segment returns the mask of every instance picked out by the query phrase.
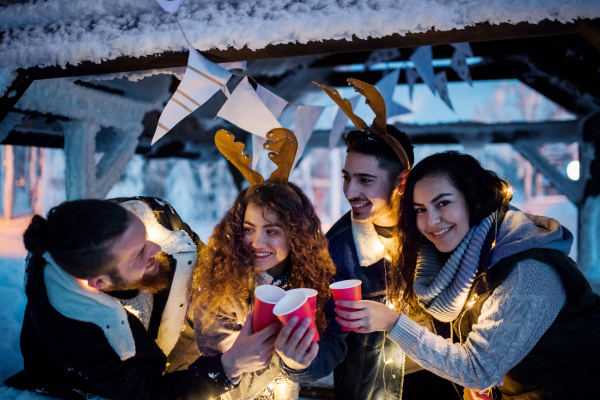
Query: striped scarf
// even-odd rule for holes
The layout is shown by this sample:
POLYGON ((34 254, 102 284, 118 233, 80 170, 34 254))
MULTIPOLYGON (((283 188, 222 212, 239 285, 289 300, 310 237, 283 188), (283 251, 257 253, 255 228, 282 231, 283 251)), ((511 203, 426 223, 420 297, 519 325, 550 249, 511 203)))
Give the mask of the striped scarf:
POLYGON ((451 322, 460 314, 466 300, 478 269, 481 252, 489 230, 494 226, 497 219, 497 212, 493 212, 478 225, 471 228, 460 244, 454 251, 444 265, 440 254, 432 243, 428 241, 422 245, 418 255, 413 289, 419 300, 419 304, 430 314, 441 322, 451 322))

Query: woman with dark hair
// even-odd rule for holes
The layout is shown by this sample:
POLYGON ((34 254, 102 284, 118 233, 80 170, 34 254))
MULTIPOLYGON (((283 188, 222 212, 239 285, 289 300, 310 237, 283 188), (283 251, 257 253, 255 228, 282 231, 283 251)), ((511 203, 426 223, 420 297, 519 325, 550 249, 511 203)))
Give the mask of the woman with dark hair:
POLYGON ((396 307, 396 311, 370 302, 341 302, 337 305, 360 309, 352 313, 336 310, 340 323, 349 327, 362 326, 361 331, 384 330, 414 360, 430 371, 475 391, 465 390, 465 396, 484 390, 495 399, 567 399, 588 395, 595 392, 600 371, 600 301, 568 255, 573 241, 573 235, 555 220, 523 213, 508 204, 513 194, 507 183, 491 171, 485 170, 473 157, 455 152, 447 152, 428 157, 415 166, 409 176, 401 203, 400 229, 402 233, 400 258, 390 271, 389 295, 396 307), (453 340, 448 340, 422 328, 404 314, 416 314, 423 311, 442 322, 451 322, 453 340), (345 319, 359 319, 351 323, 345 319))
MULTIPOLYGON (((200 254, 198 267, 194 275, 195 301, 194 320, 198 346, 202 354, 209 356, 230 350, 222 357, 225 370, 233 382, 239 382, 238 388, 224 396, 228 398, 293 399, 298 397, 298 385, 280 376, 278 356, 272 356, 279 327, 278 323, 251 336, 252 342, 231 346, 242 325, 252 306, 254 289, 259 285, 275 285, 284 289, 299 288, 311 288, 318 291, 316 325, 320 332, 325 328, 324 304, 331 295, 328 286, 335 269, 328 252, 327 241, 321 231, 319 219, 310 201, 299 187, 291 183, 283 184, 266 181, 251 186, 240 193, 232 207, 214 230, 208 244, 200 254)), ((281 353, 285 363, 297 368, 305 368, 316 356, 319 347, 315 344, 303 355, 299 365, 281 353)), ((307 334, 304 341, 307 348, 313 335, 307 334)))

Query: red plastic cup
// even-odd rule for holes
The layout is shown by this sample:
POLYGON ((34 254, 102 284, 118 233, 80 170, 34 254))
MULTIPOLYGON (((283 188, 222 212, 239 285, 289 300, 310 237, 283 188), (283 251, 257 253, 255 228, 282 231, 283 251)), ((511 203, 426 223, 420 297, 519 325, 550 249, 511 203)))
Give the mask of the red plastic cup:
POLYGON ((288 294, 295 292, 302 292, 306 294, 307 295, 309 304, 311 308, 313 319, 317 318, 316 317, 316 308, 318 291, 310 288, 299 288, 295 289, 292 289, 286 292, 288 294))
POLYGON ((311 318, 311 322, 310 327, 315 328, 315 334, 312 340, 314 343, 318 342, 320 338, 312 313, 308 300, 307 294, 300 291, 295 292, 287 292, 286 296, 278 302, 273 310, 274 315, 285 325, 294 316, 298 317, 298 321, 297 326, 293 329, 295 330, 299 324, 306 318, 311 318))
POLYGON ((253 316, 253 333, 259 332, 274 322, 278 321, 278 318, 273 314, 273 310, 278 301, 286 296, 286 292, 279 287, 268 285, 257 286, 255 290, 255 298, 253 316))
MULTIPOLYGON (((362 295, 361 288, 362 280, 352 279, 354 280, 347 280, 336 282, 330 285, 330 287, 334 301, 344 300, 347 301, 358 301, 362 300, 362 295)), ((336 307, 344 311, 348 311, 350 312, 357 311, 356 309, 338 306, 336 304, 336 307)), ((357 331, 361 327, 352 328, 348 328, 342 325, 342 331, 357 331)), ((349 321, 356 321, 354 320, 346 320, 349 321)))

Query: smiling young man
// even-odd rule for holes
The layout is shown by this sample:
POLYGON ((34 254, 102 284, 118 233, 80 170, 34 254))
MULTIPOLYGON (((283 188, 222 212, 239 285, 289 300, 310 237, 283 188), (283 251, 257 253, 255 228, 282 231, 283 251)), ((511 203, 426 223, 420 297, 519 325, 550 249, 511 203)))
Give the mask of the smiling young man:
MULTIPOLYGON (((351 211, 338 220, 327 233, 330 253, 337 268, 336 280, 360 279, 363 299, 386 303, 386 275, 392 258, 398 255, 398 232, 396 227, 399 217, 399 204, 407 171, 392 148, 380 137, 368 131, 351 131, 342 138, 348 149, 343 171, 343 191, 351 206, 351 211)), ((382 332, 360 333, 354 332, 342 333, 333 310, 334 306, 331 300, 326 311, 329 317, 327 331, 345 336, 346 349, 336 347, 336 341, 330 345, 322 344, 316 358, 308 368, 302 371, 285 370, 292 379, 302 382, 315 380, 334 372, 335 399, 408 399, 425 398, 429 395, 446 398, 456 395, 451 384, 422 369, 419 365, 404 357, 404 353, 382 332)), ((411 166, 414 161, 413 147, 408 137, 389 124, 386 130, 403 146, 411 166)), ((420 323, 427 324, 428 320, 424 318, 420 323)))
MULTIPOLYGON (((372 133, 363 131, 351 131, 342 138, 348 149, 343 171, 343 191, 352 209, 327 231, 330 253, 337 267, 338 280, 361 279, 362 298, 382 302, 386 302, 386 272, 391 259, 397 252, 398 235, 397 230, 399 203, 404 181, 408 172, 395 153, 382 139, 372 133)), ((399 399, 402 393, 404 353, 380 332, 365 334, 350 332, 346 338, 348 349, 346 357, 334 370, 334 378, 336 399, 364 399, 368 398, 399 399)), ((386 129, 403 147, 412 166, 414 160, 413 147, 408 137, 389 124, 386 129)))
POLYGON ((21 335, 21 349, 24 359, 24 370, 7 380, 5 385, 22 390, 29 390, 59 398, 72 399, 85 399, 99 396, 114 399, 203 399, 215 397, 233 388, 224 371, 221 356, 200 357, 191 323, 190 288, 198 248, 203 246, 198 237, 167 203, 155 198, 140 197, 108 200, 81 200, 63 203, 50 211, 47 219, 35 215, 24 236, 25 245, 29 252, 26 277, 26 293, 28 300, 21 335))
MULTIPOLYGON (((366 131, 352 131, 342 137, 347 147, 347 154, 343 171, 343 191, 353 209, 335 223, 326 235, 329 241, 329 251, 337 269, 335 280, 361 279, 362 298, 382 302, 386 301, 386 269, 396 250, 399 201, 407 171, 394 151, 376 134, 366 131)), ((399 399, 402 392, 404 357, 403 352, 380 332, 365 334, 342 332, 333 312, 334 306, 332 299, 325 308, 328 316, 327 334, 345 337, 345 346, 339 347, 339 342, 321 343, 317 356, 306 370, 285 369, 291 379, 302 382, 313 381, 334 372, 335 397, 340 400, 385 399, 399 399)), ((386 129, 403 147, 411 164, 414 160, 413 147, 407 136, 389 124, 386 129)))

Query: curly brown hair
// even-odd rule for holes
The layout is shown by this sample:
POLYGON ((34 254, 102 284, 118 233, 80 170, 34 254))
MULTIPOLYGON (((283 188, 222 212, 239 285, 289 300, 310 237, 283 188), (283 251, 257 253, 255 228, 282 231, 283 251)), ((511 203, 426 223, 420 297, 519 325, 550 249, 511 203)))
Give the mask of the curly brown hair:
MULTIPOLYGON (((493 212, 506 206, 512 198, 512 191, 508 190, 510 186, 507 182, 500 178, 492 171, 484 169, 476 159, 469 155, 453 151, 442 152, 423 159, 412 169, 408 177, 400 204, 400 215, 398 227, 400 234, 400 253, 398 259, 394 260, 388 274, 388 296, 399 312, 408 311, 409 315, 419 314, 421 310, 413 286, 418 253, 422 241, 426 240, 416 227, 416 213, 413 206, 414 189, 417 182, 425 178, 433 176, 446 176, 450 181, 465 197, 469 213, 469 227, 477 225, 493 212)), ((483 249, 483 253, 492 249, 483 249)))
POLYGON ((331 294, 329 287, 335 268, 328 251, 328 242, 321 230, 321 223, 310 201, 299 187, 290 182, 286 186, 266 181, 241 191, 232 207, 215 227, 207 245, 201 250, 193 281, 195 308, 202 310, 201 316, 202 326, 206 328, 223 315, 242 317, 248 312, 250 300, 254 289, 253 278, 255 271, 251 246, 243 241, 244 229, 243 224, 247 205, 252 203, 274 213, 285 230, 290 251, 288 259, 288 272, 290 276, 292 288, 311 288, 318 291, 317 304, 316 325, 321 332, 326 326, 324 306, 331 294))

